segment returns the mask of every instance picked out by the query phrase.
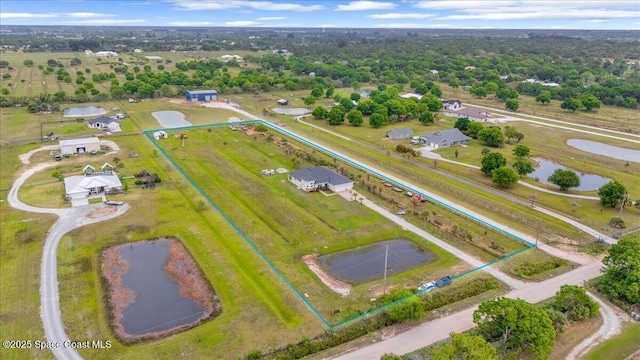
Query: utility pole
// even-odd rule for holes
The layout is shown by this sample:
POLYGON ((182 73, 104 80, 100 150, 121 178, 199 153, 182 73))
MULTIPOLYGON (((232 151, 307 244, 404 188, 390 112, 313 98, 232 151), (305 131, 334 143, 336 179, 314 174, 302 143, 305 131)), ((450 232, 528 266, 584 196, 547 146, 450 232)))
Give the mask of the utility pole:
POLYGON ((387 273, 388 255, 388 251, 389 247, 387 244, 385 251, 385 255, 384 274, 384 289, 383 291, 385 295, 387 286, 386 283, 387 273))

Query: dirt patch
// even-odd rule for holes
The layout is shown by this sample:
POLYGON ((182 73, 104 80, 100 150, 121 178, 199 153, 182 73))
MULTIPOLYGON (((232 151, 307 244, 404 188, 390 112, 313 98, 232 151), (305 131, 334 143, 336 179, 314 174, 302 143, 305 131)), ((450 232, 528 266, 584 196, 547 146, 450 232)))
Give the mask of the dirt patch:
POLYGON ((130 264, 121 258, 119 250, 115 247, 105 250, 102 255, 101 268, 102 276, 106 283, 108 301, 110 310, 109 315, 114 332, 119 337, 124 339, 125 331, 121 323, 123 310, 135 301, 136 293, 131 289, 124 287, 122 280, 122 276, 126 274, 130 268, 130 264))
POLYGON ((302 259, 312 272, 313 272, 319 277, 322 282, 335 292, 344 296, 349 295, 352 287, 348 284, 335 279, 323 271, 317 262, 319 254, 303 255, 302 259))
POLYGON ((99 207, 90 211, 86 216, 88 218, 95 219, 93 218, 98 218, 109 215, 116 212, 117 211, 117 207, 112 205, 109 205, 105 206, 99 207))

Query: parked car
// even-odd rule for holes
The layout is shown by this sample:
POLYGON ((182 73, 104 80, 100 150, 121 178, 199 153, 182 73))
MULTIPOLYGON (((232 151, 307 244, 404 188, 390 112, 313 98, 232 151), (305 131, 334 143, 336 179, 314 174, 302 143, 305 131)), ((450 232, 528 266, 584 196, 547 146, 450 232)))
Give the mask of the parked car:
POLYGON ((403 210, 399 210, 397 213, 397 215, 404 215, 406 214, 406 210, 402 209, 403 210))
POLYGON ((62 159, 62 158, 61 154, 57 154, 56 156, 55 154, 55 160, 57 161, 61 161, 62 159))
POLYGON ((422 284, 418 289, 420 291, 430 291, 434 289, 436 285, 436 283, 432 281, 422 284))
POLYGON ((412 197, 413 195, 413 193, 412 192, 408 192, 405 194, 409 197, 412 197))
POLYGON ((452 277, 448 275, 441 278, 436 282, 436 286, 439 287, 450 285, 452 281, 452 277))

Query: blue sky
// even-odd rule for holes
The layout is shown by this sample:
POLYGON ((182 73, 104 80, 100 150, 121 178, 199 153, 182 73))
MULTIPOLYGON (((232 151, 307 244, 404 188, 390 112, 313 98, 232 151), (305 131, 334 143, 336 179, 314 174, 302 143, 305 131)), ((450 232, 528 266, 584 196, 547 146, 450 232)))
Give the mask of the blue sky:
POLYGON ((86 25, 115 26, 174 26, 207 27, 211 26, 246 27, 318 27, 365 28, 490 28, 503 29, 623 29, 640 30, 640 0, 563 1, 534 0, 526 1, 472 1, 432 0, 428 1, 408 0, 397 1, 283 0, 262 1, 240 0, 174 0, 86 1, 80 0, 58 1, 0 0, 0 25, 86 25))

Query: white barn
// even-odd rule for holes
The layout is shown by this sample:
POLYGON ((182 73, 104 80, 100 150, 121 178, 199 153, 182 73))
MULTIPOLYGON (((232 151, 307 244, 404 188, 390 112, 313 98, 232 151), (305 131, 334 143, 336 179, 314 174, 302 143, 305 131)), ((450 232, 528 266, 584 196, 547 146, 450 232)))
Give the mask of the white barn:
POLYGON ((298 188, 308 192, 316 191, 325 187, 334 192, 340 192, 352 189, 354 182, 350 179, 324 167, 312 167, 310 168, 302 169, 288 174, 289 181, 296 185, 298 188))
POLYGON ((94 136, 89 138, 84 138, 64 140, 59 140, 60 151, 62 155, 81 154, 87 152, 96 151, 100 151, 100 140, 94 136))

